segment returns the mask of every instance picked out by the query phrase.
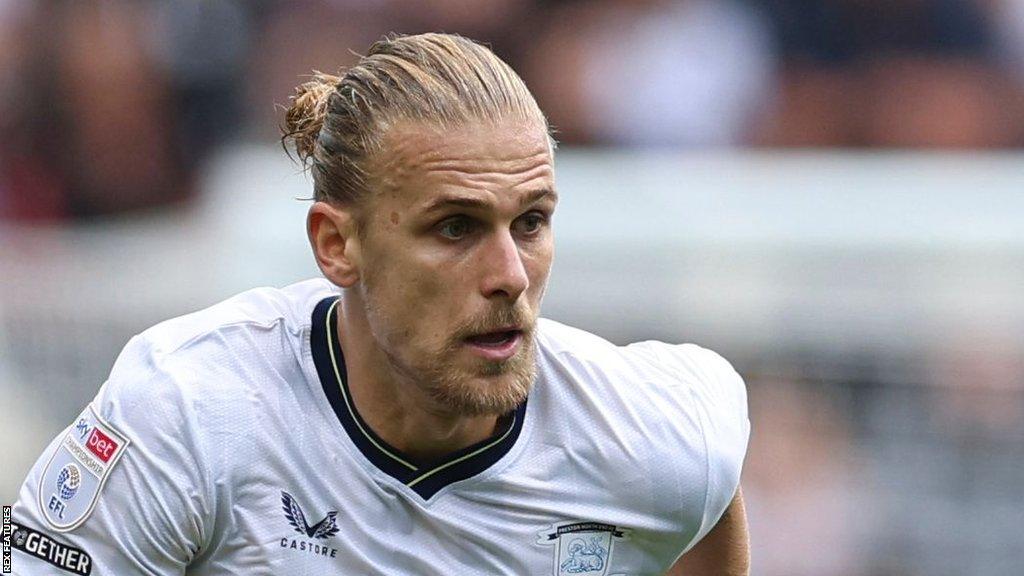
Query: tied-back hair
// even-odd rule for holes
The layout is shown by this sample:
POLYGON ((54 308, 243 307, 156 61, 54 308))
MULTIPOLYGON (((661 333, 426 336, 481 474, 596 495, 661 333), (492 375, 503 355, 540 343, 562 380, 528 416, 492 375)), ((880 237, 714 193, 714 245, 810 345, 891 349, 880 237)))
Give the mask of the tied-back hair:
POLYGON ((507 119, 536 123, 541 130, 549 131, 547 121, 520 77, 488 48, 458 35, 430 33, 410 36, 392 35, 372 44, 367 55, 340 77, 316 72, 312 80, 298 87, 286 114, 282 142, 285 146, 291 141, 302 165, 311 169, 314 183, 314 198, 347 204, 360 202, 368 192, 368 159, 381 149, 384 132, 398 121, 424 121, 443 128, 463 125, 471 121, 494 123, 507 119))

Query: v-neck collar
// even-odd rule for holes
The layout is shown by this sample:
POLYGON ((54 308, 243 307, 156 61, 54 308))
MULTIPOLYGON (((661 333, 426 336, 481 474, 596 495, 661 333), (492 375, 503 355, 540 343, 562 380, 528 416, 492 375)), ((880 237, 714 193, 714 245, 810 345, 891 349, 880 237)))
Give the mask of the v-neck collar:
POLYGON ((335 414, 350 438, 363 455, 380 470, 408 486, 424 499, 429 499, 440 490, 452 483, 467 479, 482 472, 495 463, 513 447, 522 429, 526 410, 525 400, 510 414, 509 423, 499 434, 425 465, 416 463, 409 457, 380 438, 367 424, 356 409, 348 385, 346 367, 338 335, 337 310, 338 296, 332 296, 319 301, 312 314, 311 349, 319 380, 335 414))

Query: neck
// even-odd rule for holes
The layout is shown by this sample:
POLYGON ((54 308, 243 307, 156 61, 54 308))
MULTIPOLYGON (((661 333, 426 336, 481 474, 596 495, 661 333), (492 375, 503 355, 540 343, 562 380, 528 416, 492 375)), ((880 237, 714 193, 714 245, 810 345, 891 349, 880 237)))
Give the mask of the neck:
POLYGON ((484 440, 495 434, 499 419, 497 415, 469 416, 454 414, 434 401, 419 384, 397 369, 373 337, 365 313, 365 308, 357 295, 348 289, 339 301, 338 326, 339 340, 345 360, 348 386, 354 406, 368 426, 384 441, 420 463, 429 462, 484 440))

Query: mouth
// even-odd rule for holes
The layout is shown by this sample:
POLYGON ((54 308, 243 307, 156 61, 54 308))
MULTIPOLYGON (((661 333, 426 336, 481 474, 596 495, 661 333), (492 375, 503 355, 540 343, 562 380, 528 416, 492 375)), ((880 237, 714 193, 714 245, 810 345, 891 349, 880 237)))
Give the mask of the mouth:
POLYGON ((502 361, 512 357, 519 347, 523 339, 523 331, 516 327, 507 327, 466 337, 465 341, 471 351, 475 354, 491 361, 502 361))

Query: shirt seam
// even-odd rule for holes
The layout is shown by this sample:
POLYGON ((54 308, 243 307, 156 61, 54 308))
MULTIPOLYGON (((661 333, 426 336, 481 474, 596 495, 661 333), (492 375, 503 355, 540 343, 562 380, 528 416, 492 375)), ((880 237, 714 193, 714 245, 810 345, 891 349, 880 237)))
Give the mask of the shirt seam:
POLYGON ((710 495, 711 465, 710 450, 706 430, 705 419, 699 407, 695 393, 691 390, 691 398, 694 402, 699 426, 704 453, 705 467, 705 488, 700 520, 697 531, 692 541, 688 544, 687 549, 691 547, 696 543, 695 538, 701 534, 703 530, 707 515, 707 508, 710 495))

